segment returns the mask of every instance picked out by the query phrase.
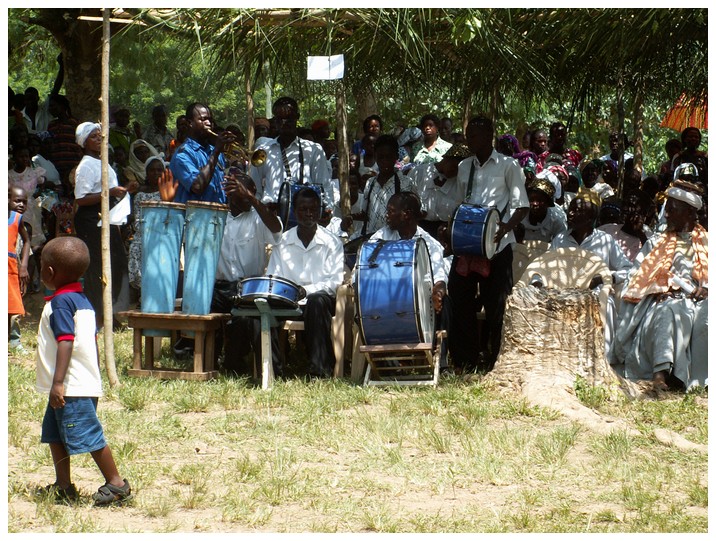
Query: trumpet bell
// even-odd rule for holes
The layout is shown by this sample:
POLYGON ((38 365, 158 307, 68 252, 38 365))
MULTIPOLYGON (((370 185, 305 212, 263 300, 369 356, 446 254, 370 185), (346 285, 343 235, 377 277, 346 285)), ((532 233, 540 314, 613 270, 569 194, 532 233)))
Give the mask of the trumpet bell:
POLYGON ((259 167, 263 165, 266 161, 267 155, 265 149, 258 149, 254 151, 251 157, 251 164, 255 167, 259 167))

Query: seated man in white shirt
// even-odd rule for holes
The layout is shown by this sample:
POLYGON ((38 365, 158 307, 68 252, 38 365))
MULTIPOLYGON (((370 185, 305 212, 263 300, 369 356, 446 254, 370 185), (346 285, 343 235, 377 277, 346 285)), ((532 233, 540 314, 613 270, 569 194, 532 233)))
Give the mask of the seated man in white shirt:
MULTIPOLYGON (((335 363, 331 334, 331 319, 335 312, 337 287, 343 282, 344 268, 343 244, 340 239, 318 224, 321 206, 320 196, 311 188, 305 188, 296 193, 293 202, 297 225, 284 232, 280 242, 272 251, 266 274, 290 280, 304 288, 307 297, 299 302, 305 324, 306 348, 308 359, 308 373, 310 377, 331 377, 335 363)), ((272 347, 275 352, 279 350, 278 339, 272 336, 272 347)))
MULTIPOLYGON (((222 242, 211 309, 212 312, 229 313, 234 306, 234 297, 238 292, 238 283, 245 277, 263 275, 267 263, 266 248, 268 244, 277 245, 281 238, 282 224, 278 217, 268 209, 266 205, 256 198, 256 187, 253 180, 244 174, 237 178, 225 176, 224 188, 229 200, 230 211, 227 217, 222 242)), ((260 356, 260 319, 248 317, 234 317, 225 327, 224 369, 228 371, 240 372, 241 360, 252 350, 260 356)), ((280 374, 280 366, 274 366, 275 373, 280 374)))
POLYGON ((567 230, 566 216, 563 210, 554 204, 555 189, 552 183, 544 178, 536 178, 526 186, 530 207, 529 213, 521 222, 525 229, 524 240, 540 240, 549 243, 558 234, 567 230))
MULTIPOLYGON (((405 240, 421 238, 425 240, 430 257, 433 276, 432 301, 437 317, 435 328, 448 330, 449 339, 450 307, 450 300, 447 294, 447 274, 443 254, 443 245, 417 224, 421 213, 421 205, 419 197, 414 192, 399 192, 390 198, 387 205, 386 224, 372 235, 370 240, 405 240)), ((447 368, 447 343, 445 340, 441 353, 441 369, 447 368)))

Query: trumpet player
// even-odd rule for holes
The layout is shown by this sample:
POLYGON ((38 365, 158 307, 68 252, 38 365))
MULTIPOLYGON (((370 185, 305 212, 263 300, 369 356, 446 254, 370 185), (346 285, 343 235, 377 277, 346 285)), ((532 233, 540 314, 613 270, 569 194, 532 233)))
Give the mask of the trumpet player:
POLYGON ((217 135, 211 131, 213 122, 211 110, 205 104, 194 102, 187 107, 186 116, 190 123, 188 136, 173 154, 169 168, 178 184, 173 202, 185 203, 189 200, 226 204, 226 196, 222 186, 224 180, 225 158, 222 152, 224 148, 235 140, 235 135, 227 130, 217 135))

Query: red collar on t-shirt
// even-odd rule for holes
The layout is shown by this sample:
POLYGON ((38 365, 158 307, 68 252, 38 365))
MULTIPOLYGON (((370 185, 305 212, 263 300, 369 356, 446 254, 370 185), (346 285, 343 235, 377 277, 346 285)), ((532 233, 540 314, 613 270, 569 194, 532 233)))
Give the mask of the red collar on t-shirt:
POLYGON ((82 293, 83 291, 82 284, 79 282, 72 282, 74 283, 69 283, 62 286, 56 290, 54 294, 49 296, 45 297, 45 301, 50 301, 56 296, 67 293, 77 292, 82 293))

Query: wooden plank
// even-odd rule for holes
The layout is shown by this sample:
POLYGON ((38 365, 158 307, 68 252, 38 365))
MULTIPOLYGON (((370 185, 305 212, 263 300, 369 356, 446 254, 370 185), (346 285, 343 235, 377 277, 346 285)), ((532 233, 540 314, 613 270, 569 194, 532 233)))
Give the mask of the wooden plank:
POLYGON ((142 368, 141 362, 142 358, 142 337, 141 330, 135 328, 133 336, 133 347, 134 351, 133 360, 133 368, 138 370, 142 368))
POLYGON ((205 345, 204 349, 205 353, 204 358, 204 371, 214 371, 215 340, 215 332, 211 331, 206 334, 205 339, 205 345))
POLYGON ((194 372, 199 373, 204 371, 203 360, 205 352, 205 333, 202 331, 197 331, 195 335, 194 354, 194 372))
POLYGON ((144 352, 145 360, 145 368, 150 370, 154 368, 154 357, 155 359, 154 350, 154 341, 153 337, 145 336, 145 354, 144 352))

